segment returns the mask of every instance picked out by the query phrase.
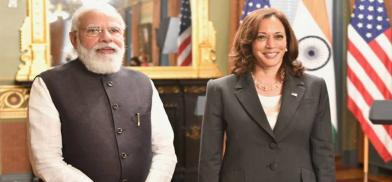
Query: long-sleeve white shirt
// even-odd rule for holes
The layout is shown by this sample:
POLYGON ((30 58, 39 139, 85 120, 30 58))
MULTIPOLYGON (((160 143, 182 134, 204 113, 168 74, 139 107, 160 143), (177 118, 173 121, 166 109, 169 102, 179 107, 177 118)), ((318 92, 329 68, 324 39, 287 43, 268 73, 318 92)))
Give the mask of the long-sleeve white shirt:
MULTIPOLYGON (((28 141, 30 160, 35 175, 48 182, 91 182, 92 180, 82 172, 64 161, 62 154, 62 145, 61 124, 58 112, 52 100, 48 90, 43 80, 39 77, 33 82, 30 94, 29 106, 28 137, 28 141)), ((151 82, 153 90, 152 96, 151 119, 151 139, 153 156, 151 167, 146 182, 168 182, 171 180, 177 160, 175 153, 173 144, 174 134, 158 93, 153 83, 151 82)))

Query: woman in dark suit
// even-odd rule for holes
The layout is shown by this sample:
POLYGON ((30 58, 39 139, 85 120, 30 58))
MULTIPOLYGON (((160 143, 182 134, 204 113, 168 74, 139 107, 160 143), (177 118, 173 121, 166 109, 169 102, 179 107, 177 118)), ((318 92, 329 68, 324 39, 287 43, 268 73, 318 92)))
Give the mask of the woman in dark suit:
POLYGON ((232 50, 232 55, 235 65, 231 75, 208 82, 206 107, 202 127, 201 148, 199 166, 199 182, 302 182, 331 182, 335 180, 334 154, 333 150, 329 102, 325 81, 321 78, 304 73, 304 69, 301 63, 296 60, 298 55, 298 43, 286 17, 280 11, 271 8, 255 10, 243 20, 236 35, 232 50), (223 150, 225 133, 226 135, 225 151, 223 150))

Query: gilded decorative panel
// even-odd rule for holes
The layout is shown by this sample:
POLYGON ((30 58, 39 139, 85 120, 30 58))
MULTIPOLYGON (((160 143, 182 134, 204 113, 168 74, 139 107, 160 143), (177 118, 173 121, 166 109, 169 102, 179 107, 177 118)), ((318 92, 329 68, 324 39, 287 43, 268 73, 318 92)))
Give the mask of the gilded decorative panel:
POLYGON ((17 86, 1 86, 0 89, 0 119, 9 119, 26 118, 27 116, 27 109, 29 94, 29 90, 27 87, 17 86))

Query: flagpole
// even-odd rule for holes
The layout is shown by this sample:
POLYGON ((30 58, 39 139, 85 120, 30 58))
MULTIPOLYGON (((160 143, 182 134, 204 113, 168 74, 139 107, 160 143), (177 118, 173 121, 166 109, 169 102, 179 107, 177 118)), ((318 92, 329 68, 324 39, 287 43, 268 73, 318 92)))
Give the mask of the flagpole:
POLYGON ((363 178, 364 182, 368 182, 368 158, 369 148, 368 144, 369 144, 367 135, 365 133, 364 136, 364 159, 363 168, 364 176, 363 178))

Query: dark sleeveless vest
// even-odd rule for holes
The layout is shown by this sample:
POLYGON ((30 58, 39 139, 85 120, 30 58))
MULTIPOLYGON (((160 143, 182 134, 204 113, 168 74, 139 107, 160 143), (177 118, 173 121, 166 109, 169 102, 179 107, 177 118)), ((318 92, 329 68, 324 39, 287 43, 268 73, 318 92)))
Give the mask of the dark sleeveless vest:
POLYGON ((55 106, 59 112, 61 123, 61 127, 64 161, 80 170, 95 182, 114 182, 121 181, 144 182, 149 172, 152 157, 151 144, 151 125, 150 116, 151 112, 152 92, 151 82, 145 75, 132 70, 122 69, 117 73, 106 75, 95 74, 87 70, 80 60, 76 60, 44 72, 39 75, 45 82, 55 106))

